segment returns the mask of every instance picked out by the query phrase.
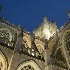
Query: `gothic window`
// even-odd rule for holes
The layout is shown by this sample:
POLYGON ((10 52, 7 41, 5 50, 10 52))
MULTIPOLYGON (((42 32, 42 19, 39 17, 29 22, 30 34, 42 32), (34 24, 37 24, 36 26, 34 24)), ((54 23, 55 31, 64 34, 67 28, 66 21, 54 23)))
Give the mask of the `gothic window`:
POLYGON ((55 56, 56 59, 61 62, 66 63, 66 60, 65 60, 61 50, 61 48, 59 48, 56 53, 55 56))
POLYGON ((4 56, 0 50, 0 70, 6 70, 7 68, 7 62, 4 56))
POLYGON ((31 48, 31 43, 30 39, 26 36, 23 37, 22 45, 26 46, 24 47, 27 48, 31 48))
POLYGON ((35 70, 32 66, 28 65, 26 67, 25 65, 22 69, 21 67, 21 70, 35 70))
POLYGON ((8 30, 10 29, 5 28, 7 29, 1 28, 0 31, 0 42, 12 47, 13 47, 15 38, 16 37, 12 36, 12 33, 8 30))
POLYGON ((0 38, 7 38, 9 41, 10 37, 10 36, 8 32, 6 31, 8 30, 0 30, 0 38))
POLYGON ((16 70, 41 70, 37 64, 32 60, 28 61, 27 61, 23 63, 22 63, 18 66, 16 70))
POLYGON ((39 53, 43 53, 43 51, 44 51, 42 47, 44 45, 38 44, 36 45, 39 52, 39 53))
POLYGON ((9 30, 7 29, 0 29, 0 37, 1 39, 5 39, 9 41, 11 41, 12 37, 9 30))
POLYGON ((28 45, 28 41, 27 43, 26 39, 23 39, 22 45, 23 44, 27 49, 28 45))
POLYGON ((0 62, 0 70, 2 70, 3 66, 1 59, 0 62))

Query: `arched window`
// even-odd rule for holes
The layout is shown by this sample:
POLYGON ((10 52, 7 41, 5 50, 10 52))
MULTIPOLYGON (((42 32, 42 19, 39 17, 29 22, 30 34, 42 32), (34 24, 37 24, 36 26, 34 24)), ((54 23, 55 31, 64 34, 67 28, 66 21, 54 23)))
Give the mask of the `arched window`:
POLYGON ((43 47, 42 49, 43 45, 41 44, 36 44, 36 46, 40 54, 41 52, 41 55, 44 51, 43 47))
POLYGON ((12 47, 12 49, 15 43, 15 34, 12 34, 10 30, 7 28, 1 28, 0 31, 0 43, 5 44, 8 46, 12 47))
POLYGON ((62 51, 60 47, 55 54, 55 58, 60 61, 64 63, 66 63, 66 62, 63 55, 62 56, 62 51))
POLYGON ((27 61, 23 63, 22 63, 18 66, 16 70, 41 70, 39 67, 34 61, 30 60, 31 61, 27 61))
POLYGON ((26 48, 31 48, 31 41, 29 37, 25 36, 23 36, 22 46, 23 44, 25 47, 26 48))
POLYGON ((2 38, 4 38, 9 41, 11 41, 12 40, 12 36, 11 32, 7 29, 1 28, 0 31, 0 38, 4 39, 2 38))
POLYGON ((62 39, 62 44, 63 54, 66 61, 67 67, 69 67, 69 63, 70 63, 69 59, 70 55, 70 29, 68 29, 64 31, 62 39))
POLYGON ((35 70, 32 66, 28 65, 26 67, 25 65, 22 69, 21 67, 21 70, 35 70))
POLYGON ((0 50, 0 70, 7 70, 7 62, 5 57, 0 50))

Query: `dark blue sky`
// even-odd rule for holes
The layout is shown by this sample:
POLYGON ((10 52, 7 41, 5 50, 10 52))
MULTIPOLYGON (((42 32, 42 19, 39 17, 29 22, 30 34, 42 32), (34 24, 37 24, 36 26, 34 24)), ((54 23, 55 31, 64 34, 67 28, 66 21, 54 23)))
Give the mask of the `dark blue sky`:
POLYGON ((66 11, 66 10, 70 10, 70 0, 0 0, 0 5, 2 5, 2 11, 0 12, 0 16, 4 16, 4 19, 9 21, 9 22, 13 23, 17 26, 19 23, 21 27, 26 29, 28 31, 32 32, 36 26, 40 25, 42 22, 43 17, 46 16, 50 22, 51 21, 54 20, 56 23, 58 27, 58 28, 64 24, 64 21, 65 23, 68 19, 68 17, 66 11))

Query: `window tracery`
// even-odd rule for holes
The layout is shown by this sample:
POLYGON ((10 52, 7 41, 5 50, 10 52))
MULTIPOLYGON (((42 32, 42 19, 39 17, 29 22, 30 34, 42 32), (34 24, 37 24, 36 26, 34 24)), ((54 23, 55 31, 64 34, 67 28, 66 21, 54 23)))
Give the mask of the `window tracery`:
POLYGON ((6 37, 4 38, 10 39, 9 32, 8 34, 7 30, 1 30, 0 33, 0 37, 2 38, 6 37))
POLYGON ((26 36, 23 37, 22 45, 26 46, 24 47, 27 48, 31 48, 31 43, 30 39, 26 36))
POLYGON ((39 67, 33 60, 28 60, 30 61, 27 61, 23 63, 22 63, 15 69, 18 70, 41 70, 39 67))
POLYGON ((26 67, 25 65, 22 69, 21 67, 21 70, 35 70, 32 66, 28 65, 26 67))
POLYGON ((7 45, 8 46, 9 46, 13 47, 15 39, 15 36, 14 38, 15 35, 13 36, 9 29, 5 28, 1 28, 0 31, 0 39, 1 43, 3 43, 7 45))
POLYGON ((1 59, 0 62, 0 70, 2 70, 3 66, 1 59))
POLYGON ((23 39, 23 42, 22 42, 25 47, 27 48, 28 47, 28 43, 26 39, 23 39))
POLYGON ((5 29, 1 30, 0 31, 0 38, 5 38, 9 40, 10 42, 10 35, 7 30, 3 30, 5 29))
POLYGON ((4 56, 0 50, 0 70, 6 70, 7 68, 7 62, 4 56))
POLYGON ((70 51, 70 32, 67 32, 66 36, 65 37, 66 46, 68 51, 70 51))
POLYGON ((39 45, 36 45, 39 52, 42 53, 45 51, 42 49, 42 45, 38 44, 39 45))
POLYGON ((67 63, 66 62, 63 55, 62 54, 61 48, 59 48, 56 53, 55 56, 56 59, 63 62, 63 63, 67 63))

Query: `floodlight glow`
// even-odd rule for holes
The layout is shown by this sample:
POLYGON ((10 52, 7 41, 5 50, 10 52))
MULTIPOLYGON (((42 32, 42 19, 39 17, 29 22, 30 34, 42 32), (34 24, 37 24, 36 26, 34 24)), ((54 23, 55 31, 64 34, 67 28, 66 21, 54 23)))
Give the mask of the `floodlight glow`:
POLYGON ((49 29, 45 28, 43 32, 44 33, 44 37, 49 40, 49 39, 51 35, 49 29))

